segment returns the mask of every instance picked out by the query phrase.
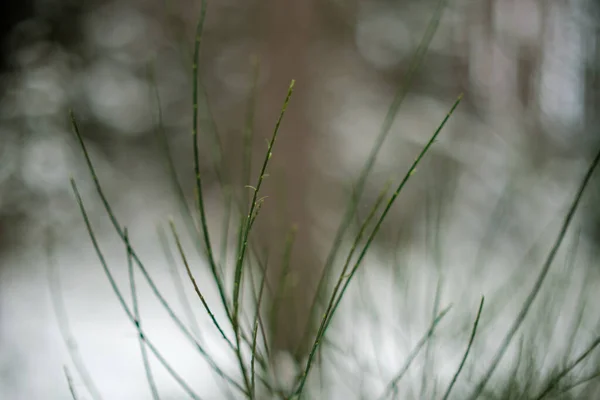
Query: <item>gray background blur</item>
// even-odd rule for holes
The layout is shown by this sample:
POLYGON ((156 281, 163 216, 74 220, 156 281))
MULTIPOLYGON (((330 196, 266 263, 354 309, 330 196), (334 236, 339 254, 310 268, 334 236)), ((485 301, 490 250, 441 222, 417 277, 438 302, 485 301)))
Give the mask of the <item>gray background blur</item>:
MULTIPOLYGON (((29 346, 40 331, 52 326, 52 317, 26 313, 46 300, 42 239, 49 229, 55 233, 67 259, 90 249, 69 184, 70 174, 79 182, 100 232, 110 232, 69 124, 68 109, 73 107, 110 200, 133 231, 150 244, 154 223, 177 211, 155 134, 157 115, 148 71, 151 66, 160 95, 165 127, 182 185, 193 201, 189 53, 199 10, 199 1, 109 0, 36 0, 3 38, 3 70, 0 76, 0 258, 0 383, 4 380, 9 398, 26 399, 27 375, 33 366, 29 346)), ((492 276, 515 265, 539 238, 550 241, 600 139, 597 111, 600 100, 600 3, 596 0, 450 0, 429 52, 396 119, 368 185, 363 215, 389 177, 399 180, 461 91, 465 96, 462 104, 393 211, 376 244, 382 255, 412 249, 421 255, 431 232, 432 211, 442 221, 436 230, 444 239, 445 263, 491 264, 492 276)), ((275 150, 266 192, 269 196, 257 235, 277 253, 291 224, 299 227, 293 262, 298 283, 286 309, 297 317, 283 321, 277 347, 294 347, 319 270, 338 223, 345 200, 365 160, 396 91, 402 83, 437 1, 292 0, 219 0, 210 3, 199 69, 222 142, 226 164, 235 172, 240 168, 244 127, 253 73, 252 57, 260 58, 254 160, 261 158, 291 78, 298 83, 275 150)), ((600 234, 597 177, 578 215, 578 227, 587 256, 594 261, 600 234)), ((202 136, 201 150, 211 216, 222 214, 208 138, 202 136)), ((62 267, 75 287, 89 278, 85 268, 64 262, 62 267)), ((206 106, 202 110, 201 132, 212 130, 206 106)), ((548 250, 542 246, 532 265, 548 250)), ((111 252, 123 252, 115 240, 111 252)), ((152 260, 161 256, 148 250, 152 260)))

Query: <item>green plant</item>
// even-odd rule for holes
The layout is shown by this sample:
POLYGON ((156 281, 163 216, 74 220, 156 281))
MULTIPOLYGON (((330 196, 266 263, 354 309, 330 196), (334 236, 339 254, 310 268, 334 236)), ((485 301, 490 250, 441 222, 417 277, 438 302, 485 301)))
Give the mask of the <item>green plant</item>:
MULTIPOLYGON (((91 240, 106 275, 125 313, 138 332, 144 367, 153 398, 160 399, 160 389, 153 380, 147 352, 151 352, 191 399, 202 398, 177 372, 166 360, 142 325, 137 303, 133 268, 137 267, 157 298, 172 320, 227 387, 231 396, 252 399, 273 396, 284 399, 301 398, 318 398, 318 387, 311 390, 309 378, 317 365, 325 356, 323 348, 335 353, 336 339, 328 337, 328 331, 351 282, 358 274, 388 213, 462 99, 460 95, 407 172, 389 195, 389 183, 381 191, 366 217, 361 221, 357 214, 357 208, 372 168, 418 67, 421 63, 441 17, 445 2, 441 0, 416 54, 405 84, 398 92, 390 108, 374 146, 355 185, 342 221, 332 244, 310 313, 318 326, 315 332, 309 324, 304 334, 309 352, 291 387, 279 388, 272 378, 273 358, 269 348, 269 333, 260 310, 266 297, 270 298, 275 307, 288 274, 284 272, 278 286, 272 288, 266 278, 266 272, 271 260, 252 238, 253 226, 266 203, 260 188, 268 175, 270 157, 276 156, 276 140, 288 105, 293 106, 292 96, 295 82, 291 81, 255 184, 247 183, 251 196, 241 195, 230 189, 230 176, 224 164, 218 137, 214 139, 215 165, 227 204, 226 218, 223 222, 224 248, 218 251, 214 247, 209 227, 200 168, 198 118, 199 98, 198 66, 207 1, 202 2, 201 14, 197 28, 193 51, 192 134, 194 157, 196 203, 193 208, 187 203, 174 169, 166 138, 161 126, 160 99, 156 91, 158 115, 158 137, 161 142, 188 233, 209 265, 211 275, 219 295, 220 305, 209 304, 196 281, 174 222, 170 221, 171 232, 188 278, 225 347, 235 355, 240 372, 234 376, 225 371, 213 358, 198 338, 198 334, 174 312, 168 301, 159 290, 134 247, 130 244, 127 229, 119 221, 111 207, 80 132, 75 115, 71 113, 72 125, 80 144, 97 192, 116 232, 121 239, 127 254, 132 300, 131 307, 118 286, 101 250, 75 182, 71 180, 73 190, 91 240), (232 216, 239 218, 234 245, 236 254, 232 277, 228 278, 224 263, 232 216), (345 260, 336 278, 331 278, 343 242, 351 233, 352 224, 358 219, 358 227, 345 260), (250 290, 253 302, 244 305, 243 290, 250 290), (333 291, 327 292, 327 282, 333 282, 333 291), (219 320, 217 310, 224 312, 225 320, 219 320)), ((580 355, 534 385, 534 378, 521 372, 520 358, 499 394, 488 388, 490 379, 517 334, 538 295, 592 175, 600 159, 600 153, 592 163, 563 222, 562 227, 535 283, 507 334, 485 372, 472 387, 470 399, 485 398, 530 398, 540 399, 553 395, 566 397, 570 388, 594 379, 598 372, 580 378, 570 374, 579 365, 588 359, 600 341, 596 339, 580 355)), ((408 355, 401 368, 385 385, 382 393, 371 393, 369 398, 385 399, 397 395, 399 386, 423 348, 430 345, 439 324, 450 311, 450 306, 439 313, 439 286, 430 326, 408 355)), ((482 322, 483 302, 482 298, 466 349, 442 397, 449 398, 469 359, 476 350, 474 343, 482 322)), ((243 176, 249 181, 250 150, 252 139, 252 112, 249 113, 244 142, 243 176)), ((294 239, 293 227, 287 243, 283 265, 287 263, 294 239)), ((94 399, 100 397, 90 378, 85 383, 94 399)), ((80 374, 86 375, 79 361, 76 366, 80 374)))

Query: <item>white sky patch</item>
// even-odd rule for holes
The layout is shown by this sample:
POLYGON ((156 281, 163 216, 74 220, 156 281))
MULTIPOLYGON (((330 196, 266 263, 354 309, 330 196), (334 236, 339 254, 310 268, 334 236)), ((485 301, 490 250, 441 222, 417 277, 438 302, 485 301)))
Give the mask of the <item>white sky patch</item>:
POLYGON ((150 94, 148 87, 143 81, 117 65, 109 62, 104 62, 96 65, 88 72, 85 82, 86 93, 90 106, 97 117, 118 130, 123 135, 135 136, 146 132, 152 128, 153 121, 148 103, 150 94))
POLYGON ((54 192, 58 190, 62 191, 69 179, 70 172, 75 168, 70 160, 67 144, 62 135, 58 135, 54 134, 43 137, 36 136, 26 144, 23 152, 22 171, 21 175, 26 185, 32 190, 47 194, 54 192))
MULTIPOLYGON (((542 67, 540 72, 541 76, 539 92, 542 117, 548 128, 556 124, 562 127, 570 127, 577 126, 582 120, 584 112, 583 93, 583 72, 582 67, 585 62, 583 48, 581 27, 569 20, 569 16, 564 13, 554 12, 549 19, 549 28, 544 41, 543 53, 544 57, 542 67)), ((550 134, 563 136, 572 133, 574 129, 562 129, 558 132, 549 129, 550 134)))
POLYGON ((380 8, 359 16, 356 27, 355 42, 359 53, 371 64, 376 68, 383 69, 394 67, 398 65, 410 52, 413 44, 411 31, 392 9, 380 8))

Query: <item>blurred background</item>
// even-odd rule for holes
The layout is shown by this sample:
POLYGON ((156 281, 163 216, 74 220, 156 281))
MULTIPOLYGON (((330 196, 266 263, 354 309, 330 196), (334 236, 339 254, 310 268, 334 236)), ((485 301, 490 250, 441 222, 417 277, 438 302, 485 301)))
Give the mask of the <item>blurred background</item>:
MULTIPOLYGON (((354 184, 376 140, 391 103, 408 88, 371 174, 357 214, 364 217, 389 178, 395 187, 461 92, 465 98, 390 213, 366 262, 353 300, 367 287, 374 303, 389 307, 391 295, 398 297, 402 330, 425 331, 433 309, 452 302, 466 322, 455 322, 457 332, 468 331, 481 294, 509 301, 490 301, 499 322, 483 348, 495 349, 536 276, 584 174, 600 143, 597 112, 600 99, 600 1, 588 0, 449 0, 422 64, 407 86, 415 53, 439 4, 438 0, 209 0, 201 53, 200 154, 212 236, 222 238, 221 220, 226 207, 222 179, 230 190, 245 195, 248 172, 254 181, 291 79, 296 79, 296 88, 278 138, 264 192, 268 196, 254 234, 273 260, 282 256, 287 232, 295 224, 298 229, 292 257, 293 285, 286 290, 274 345, 283 352, 297 347, 317 281, 354 184), (244 140, 249 123, 254 133, 252 172, 243 167, 244 140), (217 163, 230 172, 227 179, 214 172, 217 163)), ((190 203, 194 201, 191 88, 192 45, 200 8, 200 1, 159 0, 28 0, 2 3, 0 94, 0 397, 8 399, 67 399, 69 395, 62 368, 70 363, 51 307, 46 239, 50 233, 55 241, 52 266, 59 267, 65 303, 80 352, 106 399, 148 398, 134 332, 127 324, 96 259, 68 180, 76 179, 106 255, 126 281, 125 250, 113 231, 97 196, 68 115, 72 108, 109 200, 167 294, 176 298, 178 289, 171 284, 164 252, 157 245, 156 226, 179 212, 157 130, 164 129, 177 174, 190 203)), ((566 293, 550 319, 569 318, 582 299, 597 290, 600 235, 599 179, 594 177, 560 256, 577 255, 576 260, 555 270, 548 298, 556 298, 557 287, 566 293)), ((144 308, 161 344, 176 354, 187 376, 194 377, 202 367, 173 339, 176 329, 164 327, 165 316, 148 293, 144 308)), ((372 363, 380 350, 358 344, 340 318, 339 339, 372 363)), ((598 334, 594 308, 587 307, 581 342, 598 334)), ((328 398, 347 398, 349 385, 333 384, 328 398)), ((165 397, 181 398, 175 384, 165 375, 165 397)), ((349 299, 347 314, 350 321, 360 320, 357 309, 349 299)), ((213 398, 220 398, 216 387, 197 382, 213 398)), ((199 275, 207 269, 203 259, 195 258, 199 275)), ((378 326, 365 312, 366 326, 378 326)), ((402 361, 394 360, 388 368, 397 369, 402 361)), ((440 358, 455 360, 459 353, 440 358)))

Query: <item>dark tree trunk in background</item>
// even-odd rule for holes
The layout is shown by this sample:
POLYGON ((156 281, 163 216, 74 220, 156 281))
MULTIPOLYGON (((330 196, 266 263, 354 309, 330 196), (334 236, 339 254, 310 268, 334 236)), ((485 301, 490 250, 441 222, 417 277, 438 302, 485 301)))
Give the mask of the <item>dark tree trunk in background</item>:
POLYGON ((257 127, 255 169, 263 158, 266 150, 265 140, 271 136, 291 79, 296 79, 294 94, 283 121, 271 161, 269 175, 265 183, 265 194, 269 196, 261 211, 255 235, 261 243, 268 243, 269 251, 270 279, 274 286, 279 282, 286 234, 295 223, 298 227, 292 254, 290 274, 285 283, 274 324, 275 334, 272 338, 273 349, 293 352, 298 348, 307 319, 314 283, 318 278, 320 264, 314 249, 310 229, 312 225, 308 206, 307 195, 311 179, 311 165, 310 158, 313 128, 306 107, 310 95, 309 50, 315 20, 314 13, 315 0, 296 1, 292 0, 266 0, 261 4, 265 21, 264 37, 266 41, 262 61, 269 74, 268 81, 259 94, 259 105, 257 127))
POLYGON ((20 1, 10 0, 5 0, 0 3, 0 70, 3 71, 7 68, 9 56, 7 50, 7 40, 13 28, 22 21, 32 16, 33 12, 33 0, 24 0, 20 1))

